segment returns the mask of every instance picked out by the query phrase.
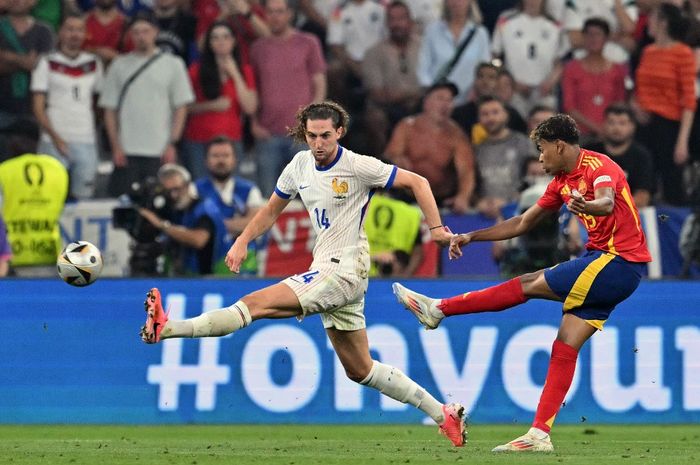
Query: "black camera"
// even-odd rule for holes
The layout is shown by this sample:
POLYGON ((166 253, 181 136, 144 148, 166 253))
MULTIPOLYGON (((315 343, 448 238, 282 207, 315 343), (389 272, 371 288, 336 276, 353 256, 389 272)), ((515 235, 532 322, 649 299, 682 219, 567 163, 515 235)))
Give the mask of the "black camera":
POLYGON ((166 218, 170 217, 172 210, 170 199, 164 189, 156 178, 150 177, 139 183, 133 183, 129 191, 120 198, 124 205, 113 209, 112 216, 113 226, 118 229, 124 229, 138 242, 153 242, 161 232, 138 213, 138 208, 144 208, 152 211, 161 218, 166 218))
POLYGON ((112 222, 114 228, 126 230, 134 240, 131 249, 131 256, 129 261, 131 276, 143 276, 159 274, 158 258, 164 253, 164 246, 157 240, 162 232, 140 215, 138 208, 146 208, 161 218, 169 218, 172 214, 172 207, 170 199, 162 186, 156 178, 150 177, 139 183, 133 183, 127 193, 120 197, 123 205, 112 209, 112 222))

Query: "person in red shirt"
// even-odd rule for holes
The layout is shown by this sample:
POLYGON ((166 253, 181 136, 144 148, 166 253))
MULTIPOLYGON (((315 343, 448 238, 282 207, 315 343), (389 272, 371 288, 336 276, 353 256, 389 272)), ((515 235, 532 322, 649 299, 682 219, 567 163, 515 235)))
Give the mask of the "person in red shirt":
POLYGON ((553 451, 549 435, 552 425, 572 381, 579 349, 605 322, 616 305, 631 295, 638 286, 646 263, 651 261, 638 212, 622 169, 606 155, 583 149, 579 146, 579 131, 575 121, 568 115, 560 114, 551 117, 539 124, 530 136, 540 151, 539 158, 546 172, 554 177, 537 203, 521 214, 491 227, 453 236, 449 249, 450 259, 462 256, 461 248, 474 241, 499 241, 523 235, 549 215, 558 211, 564 203, 588 231, 587 253, 580 257, 551 267, 517 277, 499 285, 445 299, 434 299, 414 292, 395 282, 393 288, 399 302, 412 312, 427 329, 435 329, 445 316, 503 310, 536 298, 563 302, 563 316, 557 337, 553 344, 547 377, 532 427, 526 434, 506 444, 498 446, 493 451, 553 451))
POLYGON ((234 32, 228 22, 219 21, 212 24, 207 32, 200 62, 190 66, 189 75, 197 100, 189 106, 189 118, 184 132, 181 150, 184 164, 195 180, 206 175, 205 158, 206 147, 209 141, 218 136, 226 136, 234 142, 236 153, 239 157, 243 155, 243 120, 245 115, 251 115, 257 110, 258 98, 252 65, 242 62, 234 32))
POLYGON ((133 50, 133 43, 127 33, 127 17, 119 11, 116 0, 95 0, 95 6, 88 14, 86 20, 86 37, 82 48, 99 56, 105 65, 109 64, 119 53, 125 53, 133 50))

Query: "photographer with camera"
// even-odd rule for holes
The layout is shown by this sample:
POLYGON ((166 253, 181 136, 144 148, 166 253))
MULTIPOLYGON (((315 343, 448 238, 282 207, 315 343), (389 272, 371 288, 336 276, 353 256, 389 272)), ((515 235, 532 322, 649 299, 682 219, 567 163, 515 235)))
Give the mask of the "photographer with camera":
MULTIPOLYGON (((209 141, 207 145, 205 162, 208 176, 196 180, 195 184, 199 197, 212 199, 220 209, 226 229, 225 250, 229 248, 265 202, 259 188, 251 181, 234 175, 237 164, 237 155, 234 141, 226 136, 217 136, 209 141)), ((248 256, 241 267, 243 271, 253 274, 257 272, 256 249, 256 242, 250 242, 248 256)), ((214 273, 229 275, 230 271, 221 260, 214 264, 214 273)))
POLYGON ((148 208, 138 207, 138 211, 141 216, 166 236, 169 243, 178 247, 166 247, 165 251, 175 251, 169 258, 173 259, 175 274, 212 274, 215 261, 222 261, 228 249, 225 245, 226 232, 221 211, 211 198, 199 198, 188 171, 182 166, 168 163, 162 166, 158 171, 158 181, 172 206, 171 212, 168 218, 162 218, 148 208))

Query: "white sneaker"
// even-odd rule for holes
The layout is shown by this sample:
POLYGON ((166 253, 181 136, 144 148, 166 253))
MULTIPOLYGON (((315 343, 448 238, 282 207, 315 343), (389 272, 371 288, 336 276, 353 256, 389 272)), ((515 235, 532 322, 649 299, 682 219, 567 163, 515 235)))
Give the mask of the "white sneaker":
POLYGON ((421 324, 427 329, 433 329, 437 328, 441 321, 445 316, 437 306, 441 299, 434 299, 410 290, 398 283, 393 283, 392 287, 393 291, 399 302, 416 316, 421 324))
POLYGON ((506 444, 495 447, 491 452, 526 452, 530 451, 535 452, 553 452, 554 448, 549 435, 542 430, 532 427, 526 434, 515 439, 506 444))

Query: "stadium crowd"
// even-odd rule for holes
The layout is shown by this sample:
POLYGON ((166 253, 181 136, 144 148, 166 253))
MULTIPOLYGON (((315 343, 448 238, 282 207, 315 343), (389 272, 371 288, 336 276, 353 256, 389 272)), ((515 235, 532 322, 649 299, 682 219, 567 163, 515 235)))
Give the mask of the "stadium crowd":
MULTIPOLYGON (((440 207, 457 215, 475 211, 497 222, 530 205, 544 190, 549 179, 534 160, 539 154, 527 135, 540 121, 560 111, 570 114, 582 129, 582 146, 607 154, 625 170, 637 206, 659 205, 694 206, 684 174, 700 157, 700 125, 696 117, 700 39, 700 0, 619 0, 0 0, 0 162, 4 223, 0 215, 0 275, 7 274, 12 236, 26 233, 27 226, 17 218, 27 214, 26 196, 37 195, 34 175, 13 160, 26 156, 27 136, 34 136, 37 169, 66 169, 67 199, 120 198, 133 205, 137 218, 124 213, 118 221, 139 244, 167 240, 167 251, 177 250, 171 274, 209 274, 219 272, 229 246, 274 189, 282 169, 302 147, 286 133, 301 106, 331 98, 349 110, 353 127, 343 145, 427 177, 440 207), (165 193, 168 208, 148 202, 158 192, 165 193), (36 135, 25 128, 36 123, 36 135), (25 140, 18 145, 18 127, 25 140)), ((414 270, 422 235, 418 221, 397 221, 397 227, 411 228, 408 238, 380 226, 382 214, 412 219, 417 213, 410 195, 379 201, 369 240, 377 245, 374 273, 409 275, 414 270)), ((523 260, 536 270, 540 257, 522 257, 511 244, 494 244, 493 255, 521 273, 523 260)), ((577 253, 581 246, 574 221, 557 221, 566 253, 577 253)), ((43 258, 35 252, 36 264, 51 265, 57 252, 49 249, 43 258)), ((138 259, 163 252, 136 248, 132 253, 138 259)), ((257 244, 250 251, 252 272, 257 244)), ((18 268, 31 262, 9 262, 18 268)), ((15 260, 26 251, 14 251, 15 260)))

